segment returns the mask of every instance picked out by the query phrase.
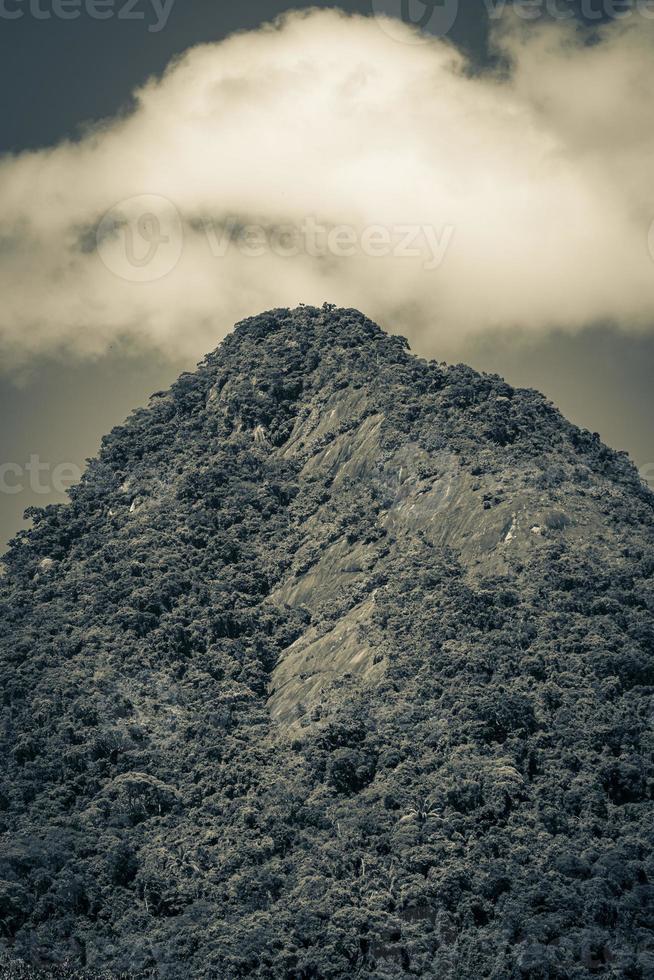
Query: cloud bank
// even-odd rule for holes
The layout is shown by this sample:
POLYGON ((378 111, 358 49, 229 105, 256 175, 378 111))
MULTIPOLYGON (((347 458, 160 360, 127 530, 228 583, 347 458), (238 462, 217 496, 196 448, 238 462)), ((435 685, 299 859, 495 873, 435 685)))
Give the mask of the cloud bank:
POLYGON ((269 307, 328 302, 359 307, 383 324, 414 336, 428 331, 445 341, 499 327, 579 329, 595 321, 610 321, 632 331, 651 329, 654 319, 654 234, 647 238, 654 212, 651 162, 654 157, 654 22, 639 18, 605 27, 591 45, 567 23, 528 25, 509 15, 494 25, 494 42, 511 66, 501 73, 471 76, 464 56, 436 37, 413 45, 409 27, 330 11, 290 14, 277 24, 193 49, 137 92, 131 113, 98 126, 78 142, 0 159, 0 350, 6 363, 57 350, 92 355, 125 338, 176 354, 200 354, 218 341, 236 320, 269 307))

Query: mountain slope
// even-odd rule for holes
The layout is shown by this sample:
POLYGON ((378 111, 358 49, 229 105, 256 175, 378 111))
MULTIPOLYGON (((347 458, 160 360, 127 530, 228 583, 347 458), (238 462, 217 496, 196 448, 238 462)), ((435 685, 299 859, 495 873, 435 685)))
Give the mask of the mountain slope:
POLYGON ((0 916, 8 955, 39 967, 62 962, 111 976, 127 971, 169 978, 318 978, 647 977, 654 968, 651 935, 651 760, 653 500, 627 459, 565 421, 542 396, 470 370, 421 361, 356 311, 306 308, 270 312, 241 324, 202 364, 109 435, 68 505, 34 512, 34 528, 14 541, 1 587, 5 780, 1 791, 0 916))

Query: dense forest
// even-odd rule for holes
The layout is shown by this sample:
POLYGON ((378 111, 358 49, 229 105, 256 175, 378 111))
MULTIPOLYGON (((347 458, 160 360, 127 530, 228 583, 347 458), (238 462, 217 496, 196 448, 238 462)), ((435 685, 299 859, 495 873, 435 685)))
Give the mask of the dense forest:
POLYGON ((277 980, 551 978, 654 977, 652 854, 654 630, 654 499, 627 458, 571 424, 538 392, 514 389, 500 378, 413 357, 404 339, 387 335, 357 311, 323 307, 269 312, 239 324, 214 353, 108 435, 67 505, 29 511, 33 527, 14 539, 0 578, 3 772, 0 787, 0 977, 149 977, 277 980))

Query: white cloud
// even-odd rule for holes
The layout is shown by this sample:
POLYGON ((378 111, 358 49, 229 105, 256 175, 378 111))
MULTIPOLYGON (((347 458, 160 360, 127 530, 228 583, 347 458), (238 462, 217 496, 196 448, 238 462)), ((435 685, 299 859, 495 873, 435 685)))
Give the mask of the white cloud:
POLYGON ((654 23, 640 18, 605 28, 598 43, 585 46, 569 24, 529 26, 507 15, 495 27, 497 44, 512 60, 506 76, 469 76, 465 58, 439 39, 413 46, 371 19, 315 11, 289 16, 279 24, 194 49, 139 91, 133 114, 104 124, 80 141, 0 160, 0 348, 7 359, 65 347, 81 354, 95 352, 126 336, 173 353, 203 353, 240 318, 273 306, 329 302, 359 307, 384 324, 415 334, 429 329, 446 340, 498 326, 577 329, 597 320, 615 320, 623 329, 646 330, 654 323, 654 262, 647 244, 654 203, 650 169, 654 153, 654 23), (348 227, 335 240, 346 258, 307 238, 307 223, 348 227), (236 243, 223 236, 229 221, 234 238, 238 222, 264 226, 236 243), (119 221, 103 224, 98 251, 95 231, 107 211, 119 221), (416 225, 411 243, 405 226, 416 225), (172 205, 158 212, 161 197, 172 205))

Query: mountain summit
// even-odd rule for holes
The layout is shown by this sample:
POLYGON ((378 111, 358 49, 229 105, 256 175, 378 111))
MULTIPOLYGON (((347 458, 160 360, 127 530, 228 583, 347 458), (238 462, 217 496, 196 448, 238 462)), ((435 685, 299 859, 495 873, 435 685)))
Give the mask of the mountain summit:
POLYGON ((471 370, 417 359, 402 338, 387 335, 358 312, 327 307, 272 311, 239 324, 215 352, 108 436, 68 504, 31 512, 34 527, 14 540, 1 581, 4 778, 0 795, 0 917, 9 975, 73 975, 276 980, 554 978, 652 977, 651 753, 654 553, 652 527, 654 501, 627 458, 566 421, 543 396, 471 370))

